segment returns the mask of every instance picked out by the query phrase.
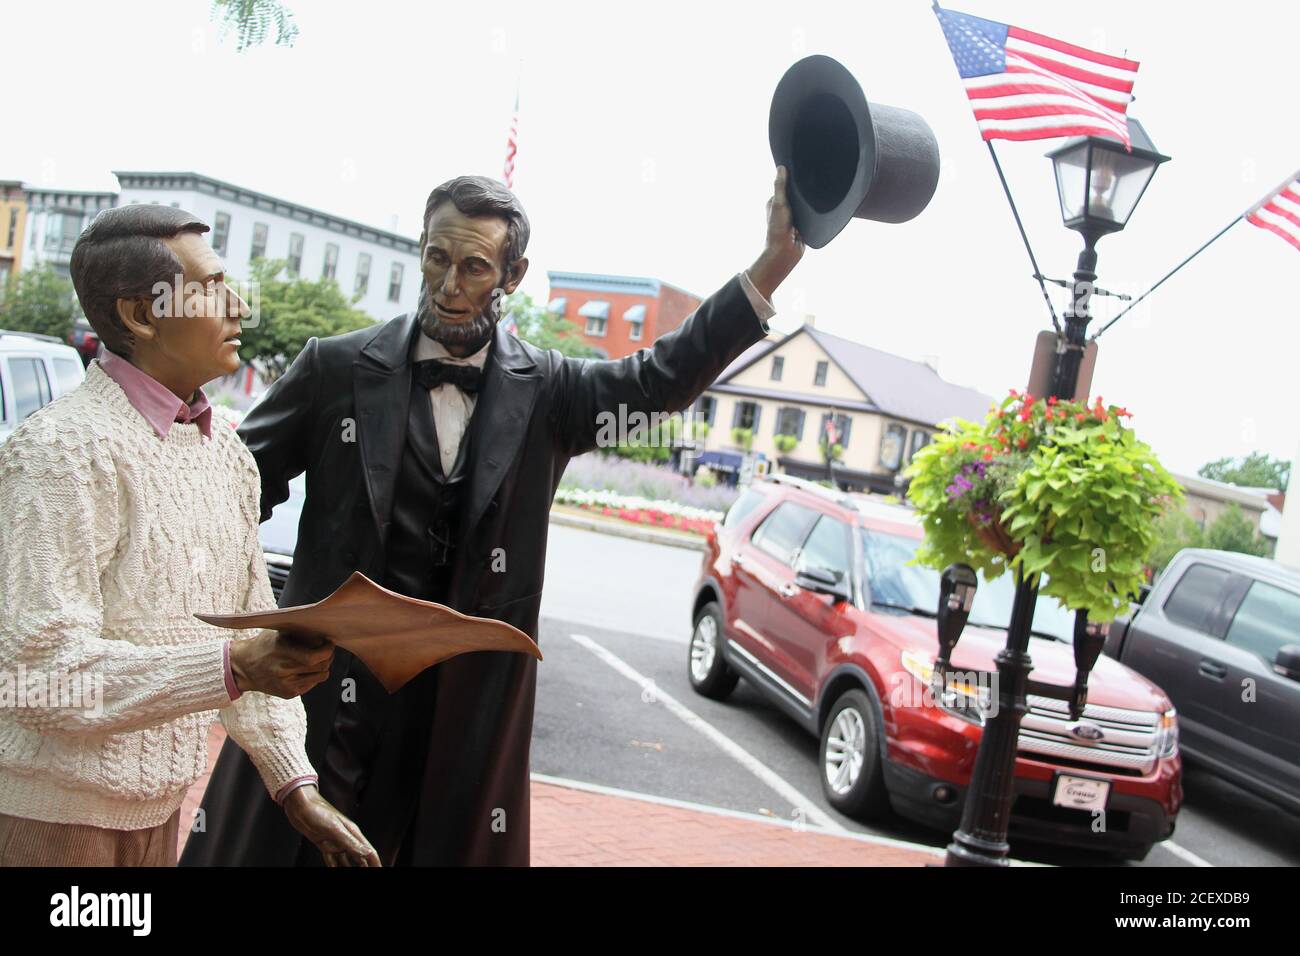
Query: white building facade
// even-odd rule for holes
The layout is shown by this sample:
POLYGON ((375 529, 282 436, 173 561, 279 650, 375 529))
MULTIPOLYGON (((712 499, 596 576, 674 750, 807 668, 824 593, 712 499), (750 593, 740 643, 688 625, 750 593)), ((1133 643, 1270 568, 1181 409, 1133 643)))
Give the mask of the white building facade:
POLYGON ((416 309, 420 282, 418 241, 194 173, 119 171, 115 173, 121 188, 114 206, 135 203, 169 204, 187 210, 211 227, 206 237, 225 263, 227 274, 234 279, 247 279, 253 258, 286 259, 290 273, 309 280, 333 277, 346 297, 356 297, 356 306, 376 320, 385 320, 416 309))
POLYGON ((80 233, 100 211, 116 205, 117 194, 104 191, 64 190, 25 186, 23 190, 27 207, 24 241, 26 245, 22 258, 23 269, 47 264, 64 277, 68 277, 71 252, 80 233))

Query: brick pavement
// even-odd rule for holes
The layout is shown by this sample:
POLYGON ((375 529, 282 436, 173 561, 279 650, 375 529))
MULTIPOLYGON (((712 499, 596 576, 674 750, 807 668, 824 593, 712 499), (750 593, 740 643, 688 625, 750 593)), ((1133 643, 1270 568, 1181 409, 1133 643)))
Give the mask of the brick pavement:
MULTIPOLYGON (((808 828, 797 830, 786 823, 755 816, 662 803, 654 800, 534 780, 531 784, 531 861, 533 866, 921 866, 941 859, 920 850, 861 837, 835 835, 808 828)), ((190 790, 183 805, 178 846, 183 849, 189 826, 209 779, 206 773, 190 790)), ((209 769, 214 765, 226 734, 218 722, 209 733, 209 769)))

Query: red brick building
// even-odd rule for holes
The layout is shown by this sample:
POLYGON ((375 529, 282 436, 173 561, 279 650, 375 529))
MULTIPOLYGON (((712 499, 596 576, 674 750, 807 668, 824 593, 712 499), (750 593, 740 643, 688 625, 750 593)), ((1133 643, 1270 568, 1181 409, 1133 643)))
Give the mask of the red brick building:
POLYGON ((659 337, 676 327, 702 303, 699 297, 660 280, 637 277, 550 271, 547 275, 551 286, 547 309, 561 315, 576 325, 583 340, 610 358, 621 358, 651 344, 659 337))

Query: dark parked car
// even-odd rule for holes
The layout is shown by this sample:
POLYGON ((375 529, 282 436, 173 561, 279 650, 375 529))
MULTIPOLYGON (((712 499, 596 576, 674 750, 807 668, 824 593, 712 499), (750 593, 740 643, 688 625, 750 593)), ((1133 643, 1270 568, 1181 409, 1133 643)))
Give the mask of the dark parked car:
MULTIPOLYGON (((850 816, 871 817, 887 809, 950 833, 957 826, 993 692, 994 657, 1005 643, 1014 590, 1010 574, 980 585, 964 632, 951 661, 960 675, 940 690, 931 683, 937 648, 938 573, 911 563, 923 532, 913 512, 858 495, 843 495, 782 476, 750 485, 711 535, 695 594, 688 672, 695 691, 718 700, 728 695, 741 676, 820 741, 821 784, 830 804, 850 816)), ((1182 797, 1176 716, 1161 688, 1105 656, 1091 673, 1088 702, 1080 720, 1071 720, 1065 700, 1032 694, 1020 731, 1010 823, 1011 838, 1098 850, 1137 860, 1172 833, 1182 797)), ((1030 649, 1034 679, 1056 685, 1073 684, 1073 617, 1052 600, 1038 603, 1030 649)))
POLYGON ((1176 555, 1128 622, 1117 622, 1108 636, 1106 652, 1157 683, 1170 695, 1180 714, 1182 748, 1188 759, 1293 812, 1300 813, 1300 574, 1271 560, 1224 551, 1188 549, 1176 555))

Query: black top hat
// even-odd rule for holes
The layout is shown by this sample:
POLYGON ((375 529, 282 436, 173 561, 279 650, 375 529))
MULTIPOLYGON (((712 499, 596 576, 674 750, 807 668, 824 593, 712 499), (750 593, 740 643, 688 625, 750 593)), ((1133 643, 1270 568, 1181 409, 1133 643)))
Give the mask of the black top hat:
POLYGON ((788 167, 788 195, 796 228, 804 242, 812 248, 823 248, 854 217, 894 223, 910 220, 926 207, 936 188, 939 170, 939 152, 931 128, 918 114, 904 109, 867 102, 859 84, 841 63, 824 55, 812 55, 797 62, 782 76, 772 99, 769 121, 769 140, 775 163, 788 167))

